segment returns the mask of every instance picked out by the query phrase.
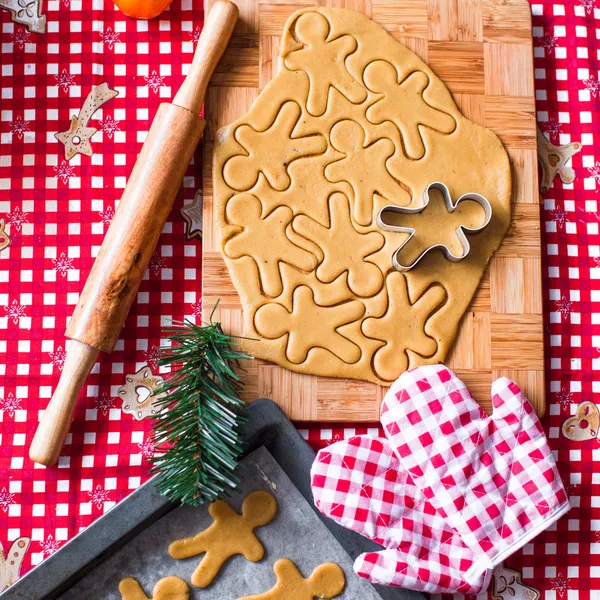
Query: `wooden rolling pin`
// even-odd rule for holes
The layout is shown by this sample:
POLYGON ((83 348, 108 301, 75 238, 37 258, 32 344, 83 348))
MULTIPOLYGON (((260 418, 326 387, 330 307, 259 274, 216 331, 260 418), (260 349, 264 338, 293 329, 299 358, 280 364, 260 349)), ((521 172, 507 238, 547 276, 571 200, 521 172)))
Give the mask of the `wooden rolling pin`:
POLYGON ((46 465, 56 464, 70 426, 79 393, 101 350, 110 353, 114 347, 182 181, 185 172, 202 134, 206 122, 199 116, 209 80, 232 34, 238 15, 238 9, 232 2, 218 1, 213 6, 204 25, 189 72, 171 104, 165 103, 160 105, 122 197, 69 324, 66 333, 71 340, 59 383, 45 411, 31 444, 29 454, 31 460, 46 465))

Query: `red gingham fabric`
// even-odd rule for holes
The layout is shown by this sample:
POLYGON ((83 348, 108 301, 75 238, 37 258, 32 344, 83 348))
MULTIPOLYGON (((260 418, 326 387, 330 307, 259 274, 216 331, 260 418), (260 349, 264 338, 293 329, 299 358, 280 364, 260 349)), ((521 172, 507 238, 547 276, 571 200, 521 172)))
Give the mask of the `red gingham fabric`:
MULTIPOLYGON (((353 437, 354 444, 337 443, 318 454, 312 473, 312 487, 317 508, 341 522, 349 520, 351 529, 364 529, 369 537, 374 538, 369 522, 375 521, 380 528, 388 525, 386 518, 379 520, 380 508, 388 508, 395 494, 399 513, 393 516, 393 539, 415 542, 416 550, 390 553, 359 560, 356 571, 378 582, 393 581, 398 585, 422 591, 475 592, 482 588, 482 579, 488 582, 491 569, 549 526, 569 510, 570 505, 545 436, 535 412, 516 384, 506 378, 497 379, 492 386, 493 415, 488 418, 456 375, 441 364, 417 368, 403 374, 388 391, 382 405, 381 423, 399 463, 390 464, 389 448, 366 437, 363 445, 353 437), (433 514, 455 532, 461 553, 448 565, 446 548, 440 549, 439 534, 431 536, 431 522, 415 528, 412 516, 422 510, 427 516, 433 514), (383 507, 375 500, 369 507, 365 499, 373 496, 372 478, 377 482, 378 494, 391 496, 383 507), (402 511, 407 496, 413 496, 416 506, 402 511), (363 504, 355 510, 356 501, 363 504), (367 469, 361 476, 360 467, 367 469)), ((383 536, 383 546, 389 548, 388 540, 383 536)))
MULTIPOLYGON (((58 382, 64 360, 65 344, 64 331, 159 104, 172 98, 189 66, 203 21, 202 1, 178 0, 158 19, 140 22, 126 17, 108 0, 43 0, 48 29, 45 34, 28 33, 22 25, 13 24, 7 11, 0 10, 1 27, 0 218, 5 220, 10 245, 0 252, 0 544, 5 554, 19 536, 32 540, 19 565, 21 576, 150 478, 148 458, 154 453, 150 421, 124 413, 118 391, 128 376, 147 366, 158 375, 156 348, 160 345, 162 326, 173 320, 200 319, 201 243, 198 237, 187 241, 180 207, 191 202, 201 185, 201 154, 197 154, 187 174, 114 352, 100 357, 85 386, 58 466, 46 469, 29 461, 28 449, 40 415, 58 382), (119 94, 94 114, 88 125, 99 130, 91 139, 93 156, 78 155, 66 162, 63 145, 54 138, 54 133, 67 130, 91 89, 104 81, 119 94)), ((0 592, 7 584, 0 566, 0 592)))
MULTIPOLYGON (((64 329, 159 102, 171 98, 189 64, 203 18, 200 0, 175 0, 161 18, 147 22, 130 20, 112 7, 110 0, 50 0, 42 2, 48 23, 46 35, 30 34, 0 9, 0 219, 5 219, 11 245, 0 252, 0 544, 6 554, 21 536, 31 540, 19 569, 21 576, 149 478, 146 458, 152 451, 149 422, 122 413, 117 391, 129 375, 148 363, 156 372, 155 349, 160 343, 161 318, 200 317, 201 248, 197 240, 185 241, 179 210, 200 186, 200 154, 190 169, 115 352, 99 361, 82 397, 64 455, 56 469, 34 468, 27 458, 27 448, 39 416, 57 382, 65 346, 64 329), (62 147, 52 135, 68 128, 70 116, 78 111, 92 86, 105 81, 119 93, 89 123, 100 130, 92 139, 93 157, 77 156, 65 164, 62 147)), ((584 402, 598 402, 600 359, 600 246, 598 200, 600 185, 599 75, 598 68, 600 2, 596 0, 532 0, 537 119, 541 129, 554 145, 580 141, 584 148, 571 159, 576 178, 572 184, 563 184, 558 177, 545 195, 542 216, 546 341, 547 414, 542 422, 574 509, 505 562, 546 600, 599 600, 600 584, 600 449, 597 435, 574 441, 563 434, 562 424, 584 402)), ((301 431, 315 449, 358 434, 382 435, 377 426, 301 425, 301 431)), ((507 590, 501 600, 514 599, 507 590)))
POLYGON ((467 582, 463 576, 474 564, 476 556, 427 499, 400 462, 385 438, 375 438, 365 435, 337 442, 319 451, 311 469, 311 483, 315 504, 322 513, 347 528, 357 532, 380 544, 385 550, 363 554, 357 558, 354 566, 356 573, 375 583, 407 588, 425 592, 457 591, 463 593, 477 593, 488 586, 492 570, 485 571, 474 581, 467 582))

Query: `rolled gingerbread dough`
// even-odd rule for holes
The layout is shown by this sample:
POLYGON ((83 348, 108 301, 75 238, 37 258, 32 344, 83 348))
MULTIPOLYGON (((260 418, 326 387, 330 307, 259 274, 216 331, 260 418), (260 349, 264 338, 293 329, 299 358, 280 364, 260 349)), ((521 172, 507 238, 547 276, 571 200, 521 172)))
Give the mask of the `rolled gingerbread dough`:
MULTIPOLYGON (((245 116, 218 132, 214 154, 214 208, 223 256, 244 308, 244 348, 257 357, 303 373, 361 379, 388 385, 409 367, 443 361, 455 337, 460 320, 477 287, 489 259, 500 244, 510 222, 511 173, 507 154, 495 133, 464 118, 444 84, 424 62, 365 15, 342 9, 320 7, 303 9, 293 14, 285 25, 281 47, 282 67, 245 116), (446 184, 453 200, 468 192, 481 194, 491 203, 493 214, 489 225, 469 238, 471 253, 461 262, 449 262, 439 249, 428 253, 411 272, 395 272, 391 259, 408 234, 380 229, 377 224, 378 212, 386 205, 421 207, 425 188, 435 180, 446 184)), ((432 211, 416 239, 441 244, 455 223, 444 211, 432 211)), ((464 216, 467 221, 481 218, 476 214, 464 216)))

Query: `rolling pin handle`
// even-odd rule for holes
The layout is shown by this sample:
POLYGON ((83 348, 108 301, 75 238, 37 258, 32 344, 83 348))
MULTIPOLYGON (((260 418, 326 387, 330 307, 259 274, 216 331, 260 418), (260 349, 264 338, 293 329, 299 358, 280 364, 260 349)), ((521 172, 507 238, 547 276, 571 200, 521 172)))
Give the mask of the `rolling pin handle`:
POLYGON ((58 459, 71 424, 77 400, 85 381, 96 361, 99 350, 76 340, 71 340, 68 348, 64 365, 58 385, 42 417, 30 447, 29 456, 32 461, 48 466, 54 465, 58 459))
POLYGON ((208 15, 200 36, 190 69, 185 79, 173 100, 173 104, 186 108, 199 115, 203 104, 205 95, 211 76, 219 61, 228 43, 238 18, 239 10, 235 4, 227 0, 218 0, 212 7, 208 15))

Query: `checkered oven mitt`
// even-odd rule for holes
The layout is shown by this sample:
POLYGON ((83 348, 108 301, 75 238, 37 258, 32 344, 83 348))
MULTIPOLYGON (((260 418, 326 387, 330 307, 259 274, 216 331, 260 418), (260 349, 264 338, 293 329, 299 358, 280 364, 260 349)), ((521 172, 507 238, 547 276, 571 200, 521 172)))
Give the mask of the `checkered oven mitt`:
MULTIPOLYGON (((549 526, 571 508, 542 428, 532 407, 516 384, 504 377, 492 384, 493 416, 487 417, 455 374, 442 365, 421 367, 404 373, 389 390, 383 402, 381 420, 400 473, 391 482, 377 477, 378 494, 393 497, 414 495, 417 504, 408 515, 413 517, 418 509, 420 525, 415 529, 412 519, 405 523, 406 510, 396 513, 389 523, 382 521, 380 529, 364 524, 377 523, 381 501, 371 501, 373 483, 361 488, 361 468, 347 445, 334 445, 320 452, 313 465, 312 484, 317 508, 342 524, 364 533, 389 549, 378 554, 362 555, 355 565, 356 572, 374 581, 426 591, 463 592, 466 587, 472 592, 486 587, 491 569, 549 526), (454 555, 440 545, 439 531, 421 518, 421 512, 439 517, 453 537, 452 548, 463 548, 463 553, 454 555), (393 529, 393 546, 381 533, 386 529, 393 529), (415 566, 409 566, 408 558, 412 559, 415 566), (418 576, 403 577, 410 572, 418 576)), ((373 453, 365 464, 376 465, 390 463, 385 453, 373 453)), ((381 470, 370 466, 369 476, 381 470)))
POLYGON ((402 587, 430 593, 448 591, 464 593, 477 593, 488 586, 491 571, 482 574, 478 581, 470 583, 464 579, 463 572, 473 564, 475 559, 473 553, 447 524, 415 485, 410 474, 403 470, 387 439, 367 436, 357 436, 346 441, 338 442, 319 452, 312 468, 312 487, 316 505, 321 512, 345 527, 355 531, 384 546, 385 550, 363 554, 357 558, 354 566, 356 573, 374 583, 402 587))

